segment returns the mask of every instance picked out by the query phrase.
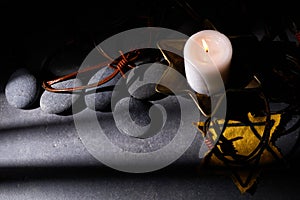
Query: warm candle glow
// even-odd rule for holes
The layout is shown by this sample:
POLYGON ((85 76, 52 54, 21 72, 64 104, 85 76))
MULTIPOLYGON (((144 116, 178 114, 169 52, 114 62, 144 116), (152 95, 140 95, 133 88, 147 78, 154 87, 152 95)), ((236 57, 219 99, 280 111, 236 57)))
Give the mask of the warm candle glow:
POLYGON ((222 89, 227 81, 232 55, 232 46, 229 38, 225 35, 217 31, 213 30, 202 30, 192 35, 187 41, 184 47, 184 52, 185 72, 188 84, 190 85, 193 90, 200 94, 213 95, 211 94, 219 93, 222 89))
POLYGON ((202 40, 203 47, 206 53, 207 51, 208 53, 208 46, 205 40, 203 38, 202 40))

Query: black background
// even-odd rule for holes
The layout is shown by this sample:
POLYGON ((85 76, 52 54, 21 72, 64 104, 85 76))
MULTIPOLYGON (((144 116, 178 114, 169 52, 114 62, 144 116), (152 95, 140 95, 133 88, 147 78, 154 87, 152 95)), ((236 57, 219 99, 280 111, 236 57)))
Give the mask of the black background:
POLYGON ((57 49, 71 41, 83 40, 88 43, 94 41, 98 43, 119 32, 139 27, 154 26, 168 28, 182 32, 189 35, 203 29, 202 23, 204 19, 209 19, 215 26, 220 31, 227 35, 252 34, 255 29, 264 29, 268 28, 270 35, 264 37, 275 37, 283 34, 288 25, 287 21, 290 17, 298 24, 300 23, 297 8, 291 1, 287 1, 276 3, 266 3, 259 1, 243 1, 231 0, 216 2, 218 1, 177 1, 173 0, 159 1, 155 0, 151 1, 135 1, 107 1, 105 3, 93 3, 80 1, 69 3, 63 2, 57 3, 50 1, 46 1, 29 4, 6 1, 2 2, 0 15, 1 23, 1 52, 3 68, 7 69, 19 65, 24 65, 30 68, 38 69, 43 59, 57 49))

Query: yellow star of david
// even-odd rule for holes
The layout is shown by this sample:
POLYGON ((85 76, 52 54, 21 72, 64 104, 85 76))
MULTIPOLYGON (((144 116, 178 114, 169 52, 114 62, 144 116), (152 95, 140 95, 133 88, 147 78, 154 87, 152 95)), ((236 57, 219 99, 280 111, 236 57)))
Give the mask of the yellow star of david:
MULTIPOLYGON (((228 168, 233 181, 239 190, 243 193, 251 189, 255 184, 263 166, 274 162, 283 157, 277 147, 271 142, 277 126, 280 124, 281 114, 274 114, 270 116, 271 127, 266 127, 266 117, 256 117, 249 113, 248 114, 249 123, 246 124, 239 121, 231 120, 228 121, 225 129, 214 147, 203 159, 202 164, 206 167, 217 169, 221 167, 228 168)), ((199 129, 204 125, 203 122, 198 122, 197 125, 199 129)), ((214 134, 214 130, 209 131, 214 134)))
MULTIPOLYGON (((232 120, 224 121, 219 121, 218 124, 226 123, 225 128, 219 138, 213 126, 209 129, 210 139, 214 140, 213 142, 209 142, 205 145, 210 145, 208 149, 211 149, 202 160, 202 166, 216 167, 222 171, 229 171, 233 181, 241 193, 248 191, 254 186, 261 171, 263 166, 271 163, 283 157, 278 149, 273 143, 273 136, 277 126, 280 124, 281 114, 273 114, 268 117, 264 116, 256 117, 249 112, 248 115, 248 123, 232 120), (231 170, 222 170, 225 168, 229 169, 231 170)), ((182 52, 186 40, 182 39, 183 40, 167 40, 161 41, 157 44, 163 55, 168 62, 170 67, 175 69, 183 75, 185 75, 184 70, 184 62, 183 58, 179 56, 182 52), (163 50, 165 46, 168 49, 172 49, 172 52, 178 52, 179 55, 163 50)), ((178 82, 176 76, 167 70, 156 87, 157 92, 167 94, 171 94, 173 93, 163 86, 165 82, 173 84, 177 86, 177 92, 188 92, 189 88, 186 83, 178 82)), ((199 101, 193 99, 197 105, 198 104, 203 101, 205 105, 197 106, 203 108, 210 106, 205 104, 206 100, 206 95, 196 94, 199 101)), ((256 88, 260 81, 254 80, 249 83, 245 88, 256 88)), ((198 122, 194 124, 203 134, 202 128, 205 122, 198 122)), ((202 110, 204 114, 207 110, 202 110)))

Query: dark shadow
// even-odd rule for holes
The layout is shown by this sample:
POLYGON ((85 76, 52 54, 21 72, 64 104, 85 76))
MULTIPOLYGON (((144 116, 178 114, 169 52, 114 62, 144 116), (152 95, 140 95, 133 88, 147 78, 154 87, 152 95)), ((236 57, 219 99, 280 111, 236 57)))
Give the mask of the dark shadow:
MULTIPOLYGON (((175 163, 161 169, 155 171, 144 173, 129 173, 116 170, 101 164, 92 166, 87 165, 73 166, 49 166, 7 167, 0 167, 0 176, 2 183, 9 181, 29 179, 32 180, 71 180, 94 179, 122 180, 140 178, 147 180, 148 179, 160 179, 169 178, 186 180, 187 179, 193 180, 194 179, 209 179, 218 176, 216 173, 217 168, 207 168, 201 167, 200 163, 190 164, 179 164, 175 162, 175 163)), ((300 173, 298 169, 300 163, 298 162, 293 165, 289 166, 289 170, 285 167, 275 164, 264 168, 262 175, 264 178, 281 179, 291 179, 291 186, 298 186, 296 179, 291 177, 298 177, 300 173)), ((219 173, 224 175, 233 170, 232 168, 220 167, 218 169, 219 173)))
POLYGON ((254 73, 255 74, 256 70, 262 68, 262 55, 259 41, 257 39, 253 34, 248 36, 238 36, 235 38, 231 38, 230 41, 231 41, 233 50, 231 63, 228 77, 227 78, 227 82, 225 86, 226 89, 237 89, 244 88, 253 78, 254 73))
POLYGON ((70 180, 91 179, 95 179, 122 180, 139 178, 146 179, 152 178, 159 179, 165 177, 175 177, 180 179, 191 178, 197 178, 197 173, 198 165, 179 165, 166 167, 162 169, 156 171, 145 173, 131 173, 119 171, 111 168, 104 165, 99 164, 99 166, 57 166, 41 167, 37 166, 23 167, 0 167, 0 177, 2 182, 27 179, 36 180, 70 180))

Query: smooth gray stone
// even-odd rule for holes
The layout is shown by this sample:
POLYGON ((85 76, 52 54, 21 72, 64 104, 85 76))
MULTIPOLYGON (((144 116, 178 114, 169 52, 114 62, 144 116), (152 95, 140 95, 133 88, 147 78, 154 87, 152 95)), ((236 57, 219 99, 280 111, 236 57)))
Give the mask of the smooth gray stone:
POLYGON ((131 94, 134 98, 142 100, 150 100, 148 101, 158 100, 165 96, 162 94, 156 92, 155 90, 156 84, 149 84, 142 86, 135 91, 131 94))
POLYGON ((132 97, 124 98, 117 102, 113 114, 116 121, 116 125, 120 131, 127 135, 134 137, 141 138, 146 138, 150 137, 159 132, 162 127, 165 120, 164 120, 162 112, 151 102, 139 100, 132 97))
POLYGON ((27 108, 33 104, 37 97, 38 90, 37 83, 37 79, 25 68, 20 68, 13 73, 9 79, 6 85, 5 90, 6 99, 10 105, 16 108, 22 109, 27 108))
MULTIPOLYGON (((86 91, 85 100, 86 106, 91 109, 97 111, 103 111, 101 112, 111 111, 111 100, 114 87, 117 83, 121 77, 121 74, 119 73, 112 79, 106 83, 96 88, 87 89, 86 91)), ((109 67, 100 70, 89 80, 88 84, 96 83, 112 73, 115 69, 109 67)))
POLYGON ((162 94, 157 92, 155 89, 156 86, 159 82, 163 75, 166 69, 166 67, 160 64, 156 63, 148 63, 150 64, 145 64, 141 66, 136 67, 130 71, 128 75, 127 82, 128 91, 130 95, 137 99, 146 100, 158 100, 166 96, 162 94))
MULTIPOLYGON (((179 103, 175 97, 166 98, 155 102, 155 104, 151 103, 144 103, 140 100, 137 100, 131 97, 127 97, 120 100, 116 105, 113 113, 113 117, 109 120, 105 119, 102 117, 98 118, 101 128, 102 126, 107 136, 112 143, 118 146, 126 151, 139 153, 144 152, 144 153, 158 150, 170 142, 175 136, 180 125, 180 107, 179 103)), ((196 152, 197 156, 198 152, 196 152)))
MULTIPOLYGON (((75 102, 79 99, 80 95, 81 94, 73 93, 58 93, 50 92, 45 90, 42 95, 40 100, 40 104, 41 110, 47 113, 52 114, 59 114, 69 110, 75 102)), ((81 86, 82 82, 78 79, 73 79, 61 82, 52 85, 53 88, 67 88, 81 86)))
POLYGON ((155 63, 151 63, 153 64, 146 64, 142 66, 139 66, 131 70, 128 75, 127 81, 128 91, 130 95, 137 99, 144 100, 150 100, 150 101, 162 99, 163 98, 167 96, 165 95, 157 92, 155 88, 157 84, 160 80, 162 76, 165 71, 165 68, 164 68, 159 65, 155 63))
POLYGON ((147 126, 151 121, 150 117, 147 115, 149 115, 149 111, 151 107, 151 106, 155 105, 153 103, 146 101, 139 100, 132 97, 131 96, 129 103, 129 113, 133 121, 137 124, 141 126, 147 126))

